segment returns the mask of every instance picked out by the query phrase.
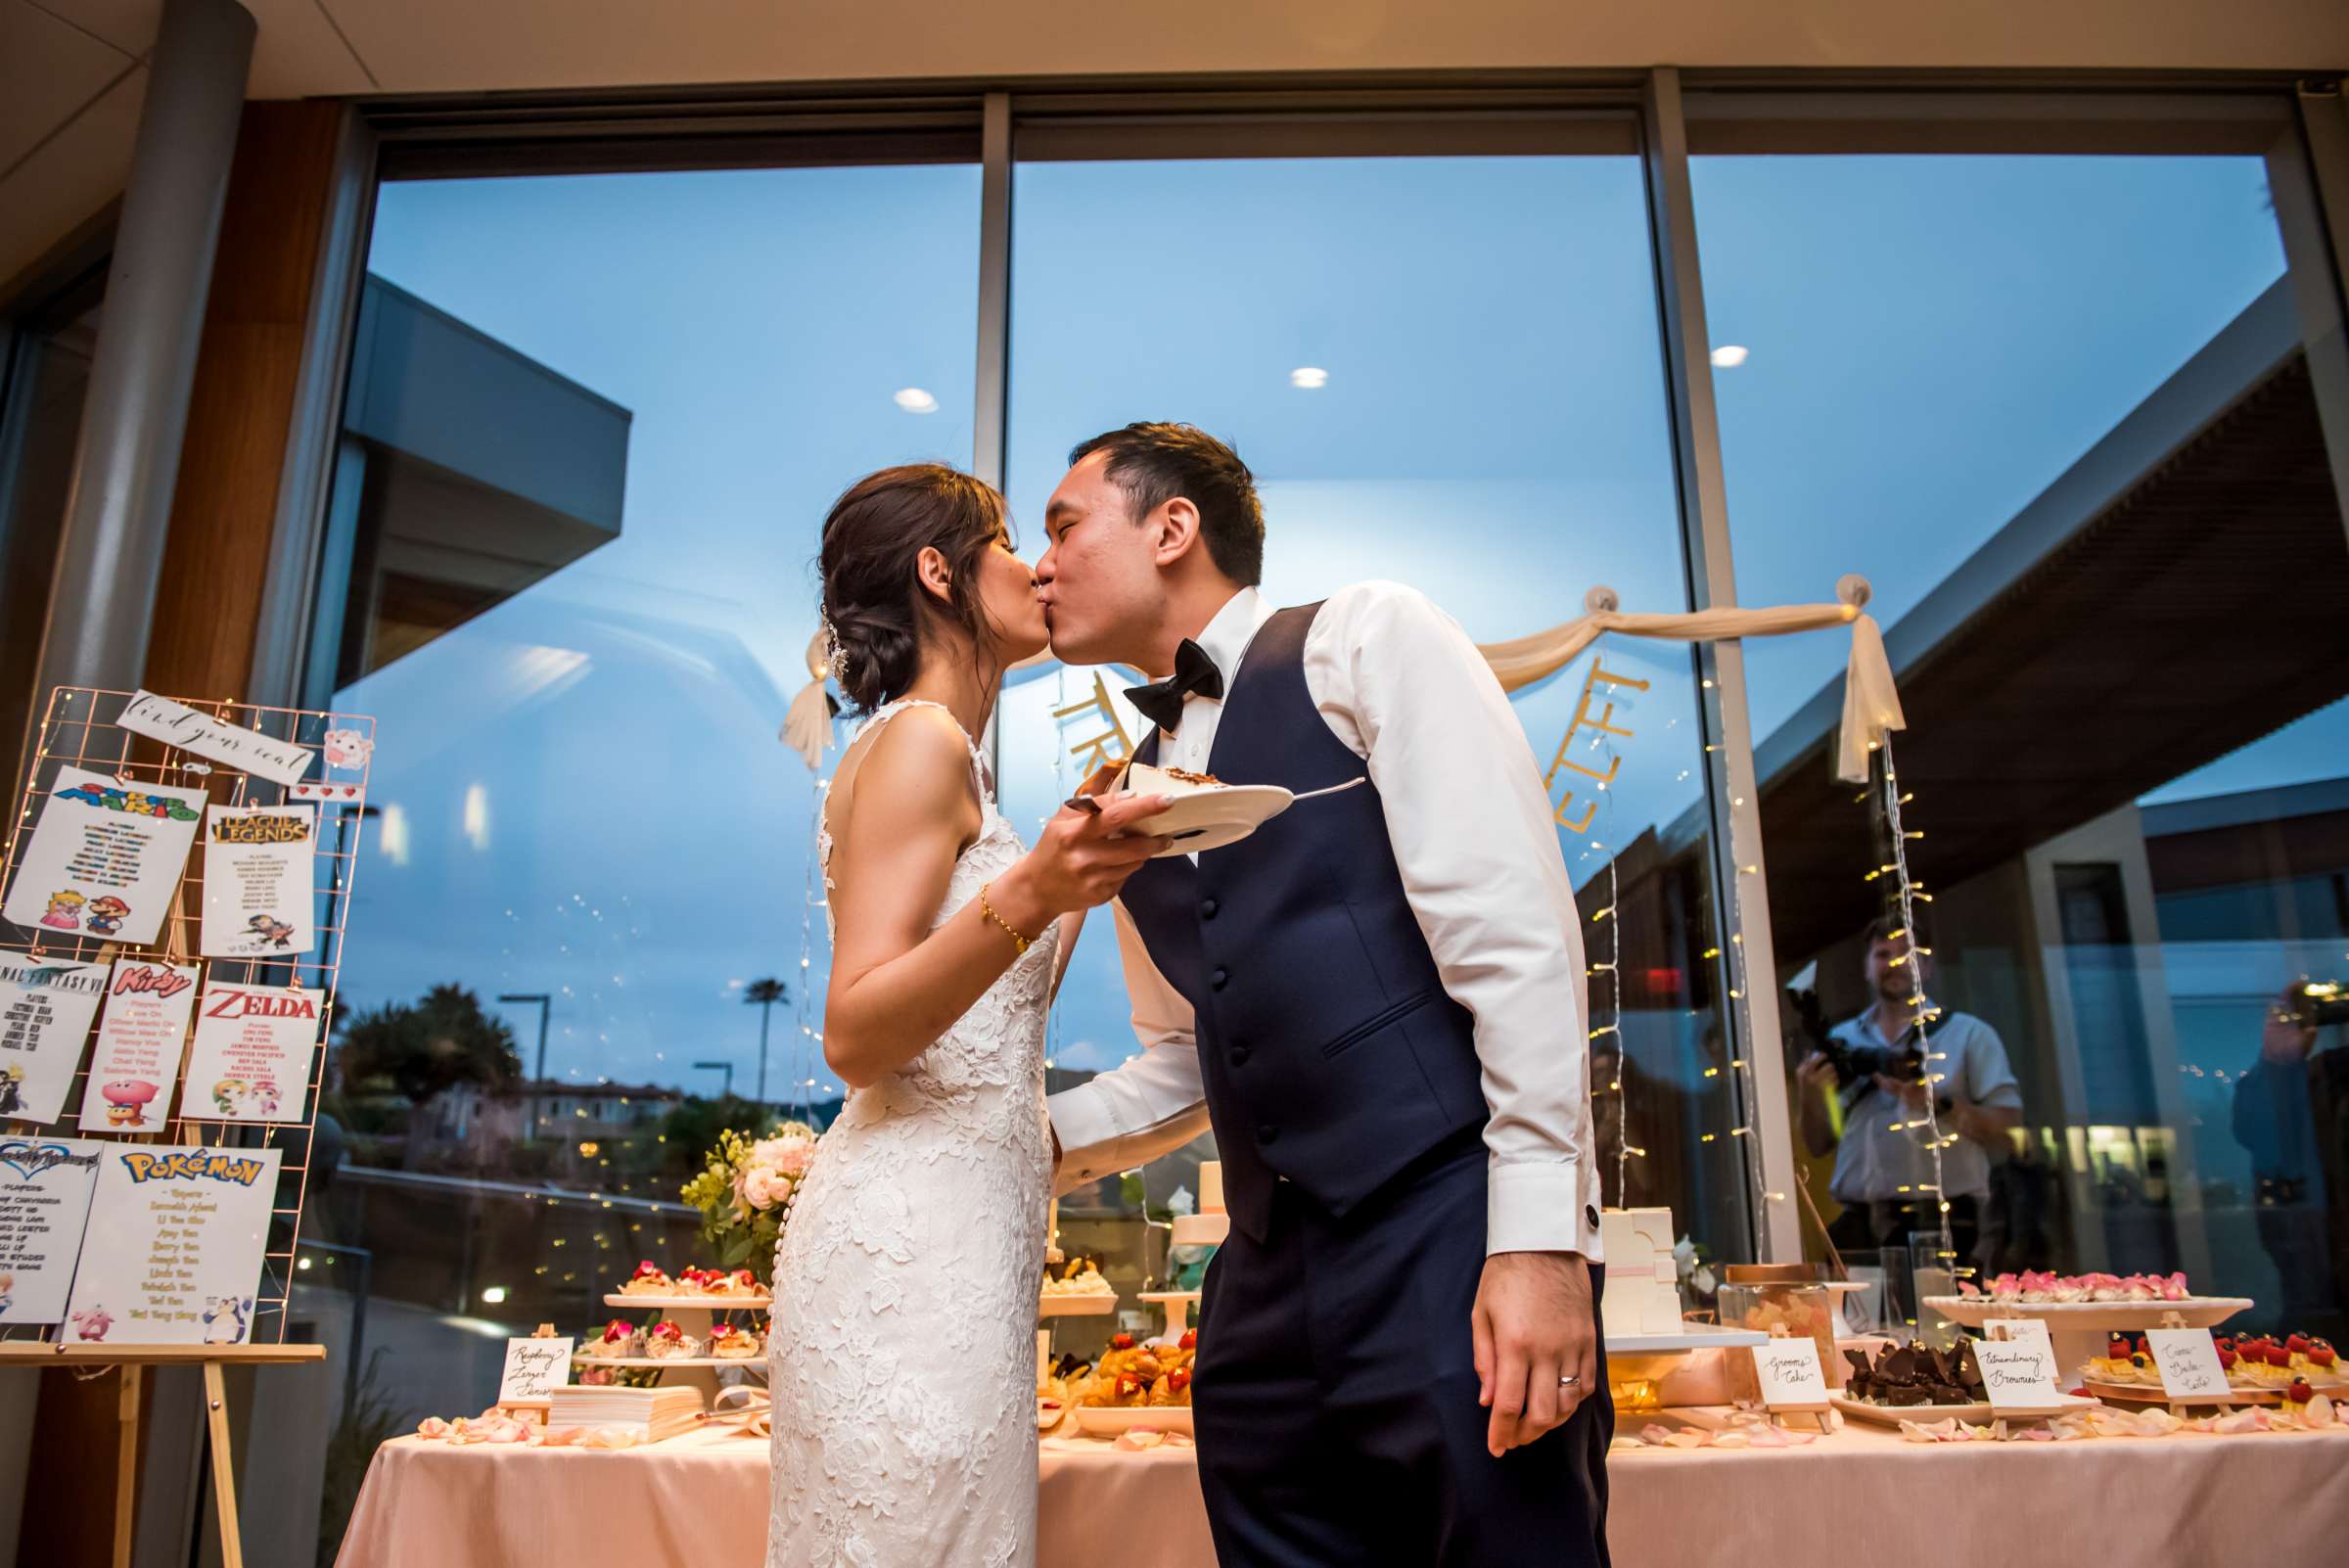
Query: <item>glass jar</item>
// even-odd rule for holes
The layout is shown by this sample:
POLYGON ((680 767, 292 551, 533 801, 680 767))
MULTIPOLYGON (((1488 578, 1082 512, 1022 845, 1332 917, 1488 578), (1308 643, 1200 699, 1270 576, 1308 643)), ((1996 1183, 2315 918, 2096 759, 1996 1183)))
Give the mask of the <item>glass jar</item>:
MULTIPOLYGON (((1817 1345, 1823 1374, 1830 1389, 1843 1387, 1845 1369, 1837 1353, 1833 1293, 1809 1275, 1779 1279, 1737 1278, 1748 1269, 1763 1268, 1779 1271, 1770 1266, 1732 1266, 1719 1293, 1719 1321, 1725 1326, 1769 1334, 1781 1327, 1788 1335, 1811 1338, 1817 1345)), ((1750 1361, 1750 1357, 1732 1358, 1732 1361, 1750 1361)))

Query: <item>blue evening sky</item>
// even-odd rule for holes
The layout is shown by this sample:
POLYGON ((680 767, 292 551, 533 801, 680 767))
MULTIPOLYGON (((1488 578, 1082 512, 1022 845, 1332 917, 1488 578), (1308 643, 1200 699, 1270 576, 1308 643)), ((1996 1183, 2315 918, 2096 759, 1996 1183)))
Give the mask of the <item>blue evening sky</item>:
MULTIPOLYGON (((434 181, 384 188, 370 264, 377 273, 634 411, 622 537, 342 697, 381 720, 375 783, 387 815, 358 883, 346 993, 364 1005, 440 983, 556 994, 548 1067, 560 1076, 716 1086, 715 1060, 753 1086, 759 1019, 738 989, 763 973, 821 984, 827 954, 806 893, 814 781, 775 737, 816 621, 810 559, 829 499, 871 467, 922 457, 971 463, 979 170, 948 166, 434 181), (899 407, 905 389, 926 391, 934 412, 899 407)), ((1633 159, 1590 158, 1025 164, 1015 186, 1009 493, 1025 551, 1072 442, 1130 418, 1189 419, 1233 440, 1262 479, 1269 523, 1267 591, 1292 604, 1369 576, 1418 583, 1485 641, 1569 620, 1594 582, 1640 610, 1686 607, 1641 188, 1633 159)), ((1713 338, 1750 352, 1717 377, 1740 594, 1747 604, 1826 598, 1841 572, 1867 573, 1888 625, 2282 272, 2257 160, 1707 159, 1695 171, 1713 338)), ((1698 702, 1685 649, 1625 640, 1601 645, 1605 667, 1651 684, 1617 714, 1635 733, 1589 835, 1559 835, 1578 883, 1643 829, 1672 823, 1699 800, 1698 702)), ((1015 687, 1002 714, 1004 806, 1025 832, 1065 789, 1055 757, 1089 731, 1049 717, 1091 688, 1076 670, 1015 687)), ((1082 946, 1054 1033, 1063 1065, 1104 1067, 1133 1048, 1104 919, 1082 946)), ((1757 729, 1765 733, 1841 668, 1841 642, 1822 633, 1749 648, 1757 729)), ((2300 726, 2174 788, 2190 795, 2336 772, 2300 726)), ((1518 702, 1537 760, 1547 766, 1589 668, 1589 657, 1518 702)), ((768 1089, 825 1074, 797 1008, 778 1009, 768 1089)), ((528 1050, 535 1014, 511 1010, 528 1050)))

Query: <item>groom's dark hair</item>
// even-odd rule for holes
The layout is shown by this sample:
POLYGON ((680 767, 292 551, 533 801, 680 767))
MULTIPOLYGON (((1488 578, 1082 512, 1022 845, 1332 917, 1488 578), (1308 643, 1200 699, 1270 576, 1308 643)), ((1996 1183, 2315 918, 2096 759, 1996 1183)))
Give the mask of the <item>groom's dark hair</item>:
POLYGON ((1174 423, 1134 423, 1078 444, 1069 455, 1072 468, 1095 452, 1107 453, 1104 475, 1126 492, 1137 521, 1175 496, 1189 499, 1200 513, 1202 533, 1213 563, 1225 577, 1244 586, 1258 585, 1262 577, 1265 525, 1252 472, 1230 446, 1195 427, 1174 423))

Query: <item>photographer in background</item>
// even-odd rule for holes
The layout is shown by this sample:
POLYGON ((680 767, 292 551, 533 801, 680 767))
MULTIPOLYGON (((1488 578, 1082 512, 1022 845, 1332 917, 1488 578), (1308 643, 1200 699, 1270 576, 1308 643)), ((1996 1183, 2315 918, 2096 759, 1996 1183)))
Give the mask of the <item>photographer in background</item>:
POLYGON ((1836 1151, 1830 1190, 1844 1210, 1829 1232, 1839 1248, 1906 1246, 1911 1232, 1937 1228, 1933 1160, 1925 1121, 1928 1090, 1944 1136, 1957 1136, 1942 1152, 1942 1176, 1959 1264, 1973 1261, 1979 1240, 1982 1205, 1990 1190, 1990 1152, 2008 1148, 2023 1112, 2019 1088, 1999 1035, 1981 1019, 1947 1008, 1928 1026, 1920 1048, 1911 1002, 1920 976, 1929 981, 1933 963, 1928 952, 1910 957, 1911 938, 1887 918, 1869 926, 1864 970, 1876 998, 1872 1006, 1829 1031, 1826 1046, 1813 1052, 1797 1070, 1800 1128, 1806 1145, 1815 1157, 1836 1151), (1931 1085, 1922 1083, 1924 1049, 1937 1053, 1931 1085), (1841 1107, 1841 1133, 1830 1114, 1830 1100, 1841 1107))
POLYGON ((2263 1247, 2279 1271, 2282 1290, 2281 1320, 2296 1329, 2321 1317, 2337 1324, 2345 1296, 2340 1265, 2349 1246, 2349 1207, 2342 1200, 2344 1155, 2349 1153, 2349 1050, 2317 1050, 2320 1029, 2349 1022, 2349 1001, 2333 984, 2291 985, 2267 1011, 2257 1058, 2236 1082, 2233 1109, 2233 1131, 2252 1159, 2256 1227, 2263 1247))

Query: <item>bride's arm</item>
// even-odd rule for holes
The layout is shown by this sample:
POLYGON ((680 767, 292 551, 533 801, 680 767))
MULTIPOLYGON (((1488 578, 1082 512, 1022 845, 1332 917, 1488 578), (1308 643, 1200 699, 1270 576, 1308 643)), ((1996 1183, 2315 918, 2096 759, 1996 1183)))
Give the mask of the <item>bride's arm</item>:
POLYGON ((916 711, 881 730, 856 767, 847 827, 833 848, 834 959, 825 1011, 825 1061, 846 1084, 858 1089, 899 1070, 947 1031, 1012 964, 1022 951, 1009 931, 1034 941, 1057 914, 1106 899, 1163 841, 1109 837, 1129 819, 1163 807, 1163 802, 1120 801, 1087 818, 1067 811, 1048 824, 1036 849, 991 883, 986 900, 1003 924, 990 920, 976 898, 934 932, 929 925, 944 900, 960 849, 978 831, 979 809, 970 789, 967 754, 961 734, 916 711))
POLYGON ((1049 1000, 1056 1002, 1059 990, 1068 970, 1084 924, 1085 910, 1074 910, 1059 916, 1060 937, 1054 960, 1054 968, 1051 981, 1049 1000))

